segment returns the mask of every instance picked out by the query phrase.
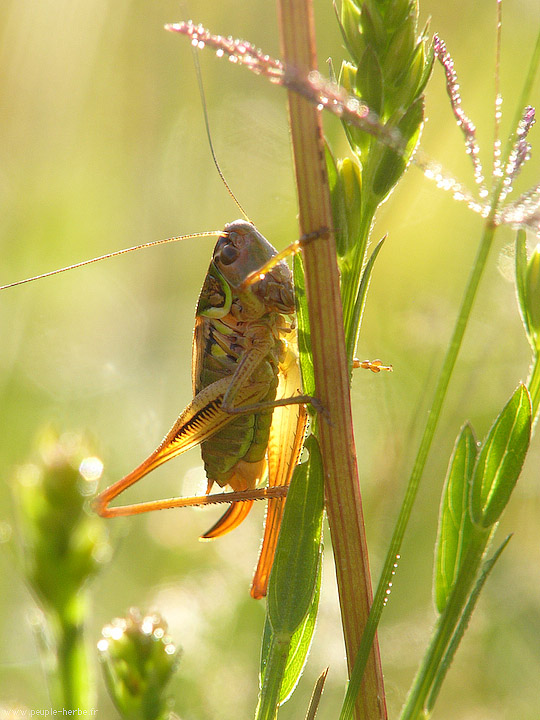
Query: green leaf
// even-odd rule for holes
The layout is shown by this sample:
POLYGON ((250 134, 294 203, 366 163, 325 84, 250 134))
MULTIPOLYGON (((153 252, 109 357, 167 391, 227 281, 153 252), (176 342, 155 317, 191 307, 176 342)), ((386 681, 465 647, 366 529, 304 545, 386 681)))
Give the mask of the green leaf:
MULTIPOLYGON (((321 562, 318 569, 318 575, 316 588, 308 614, 302 623, 293 635, 291 640, 280 692, 280 704, 286 701, 293 691, 300 677, 309 652, 315 627, 320 593, 321 567, 321 562)), ((264 630, 261 654, 261 688, 264 682, 264 676, 268 661, 268 655, 271 649, 272 627, 267 616, 264 630)))
POLYGON ((383 77, 378 58, 371 46, 368 46, 364 52, 357 69, 356 78, 356 88, 363 102, 367 104, 371 111, 380 115, 383 107, 383 77))
MULTIPOLYGON (((432 73, 434 62, 434 49, 432 44, 428 47, 427 55, 425 49, 426 39, 428 36, 428 25, 427 23, 422 34, 422 39, 421 43, 422 47, 422 54, 424 57, 423 67, 419 77, 418 85, 416 91, 416 95, 418 96, 423 92, 432 73)), ((412 63, 416 64, 417 58, 415 57, 412 63)))
POLYGON ((372 45, 372 47, 382 52, 386 46, 387 36, 387 29, 380 12, 383 8, 379 7, 380 3, 369 0, 363 0, 361 4, 360 31, 366 45, 372 45))
POLYGON ((471 512, 473 521, 486 529, 498 520, 508 501, 521 471, 530 440, 531 426, 531 401, 526 387, 521 383, 495 421, 482 447, 473 476, 471 494, 471 512))
POLYGON ((540 253, 538 245, 531 255, 527 264, 526 287, 527 311, 530 333, 530 339, 536 354, 538 354, 540 347, 540 253))
POLYGON ((386 54, 383 65, 384 74, 386 82, 393 82, 400 76, 407 85, 413 80, 410 75, 409 71, 410 61, 416 46, 416 14, 410 13, 403 21, 390 40, 390 45, 386 54))
POLYGON ((460 569, 473 529, 469 511, 469 490, 477 453, 477 444, 471 427, 467 423, 458 435, 450 461, 443 491, 439 520, 434 580, 434 598, 438 612, 442 613, 447 604, 448 598, 460 569))
POLYGON ((399 153, 392 149, 387 147, 384 152, 377 168, 372 185, 372 192, 377 197, 379 202, 388 194, 400 177, 407 165, 419 137, 424 115, 424 104, 423 97, 419 97, 410 107, 396 126, 400 133, 405 148, 399 153))
POLYGON ((324 503, 322 462, 316 439, 310 435, 305 445, 309 452, 309 461, 296 467, 289 490, 268 588, 266 623, 261 654, 261 689, 256 716, 257 720, 269 720, 274 717, 279 704, 290 695, 300 675, 306 659, 314 629, 318 605, 320 582, 322 520, 324 503))
POLYGON ((373 250, 364 268, 357 294, 353 311, 353 319, 351 325, 352 331, 350 337, 350 341, 347 337, 347 349, 348 357, 352 358, 355 352, 357 344, 359 332, 366 301, 367 293, 375 261, 386 239, 385 235, 377 244, 373 250))
POLYGON ((355 160, 348 158, 339 159, 336 163, 331 155, 327 152, 327 166, 331 196, 331 201, 337 252, 340 259, 350 255, 351 246, 355 246, 361 236, 361 186, 362 182, 360 165, 355 160))
POLYGON ((343 0, 341 8, 341 15, 339 23, 347 49, 354 58, 360 58, 365 48, 364 38, 360 32, 360 10, 356 4, 351 0, 343 0))
POLYGON ((310 456, 308 462, 296 468, 288 494, 275 558, 269 581, 267 613, 274 633, 278 638, 286 637, 290 639, 309 613, 317 585, 324 499, 322 462, 317 442, 314 436, 310 436, 305 444, 310 456))
POLYGON ((516 288, 519 308, 524 326, 528 337, 530 337, 531 332, 527 308, 527 262, 526 239, 526 232, 523 230, 518 230, 516 238, 515 253, 516 275, 516 288))
POLYGON ((282 683, 280 695, 280 704, 284 702, 290 697, 298 682, 306 662, 315 629, 317 615, 319 602, 322 561, 322 546, 321 549, 321 556, 318 569, 317 583, 309 612, 303 622, 293 635, 289 650, 289 654, 282 683))
POLYGON ((403 23, 407 22, 408 17, 413 9, 410 0, 392 0, 394 2, 388 3, 385 9, 384 20, 385 26, 389 31, 400 28, 403 23))

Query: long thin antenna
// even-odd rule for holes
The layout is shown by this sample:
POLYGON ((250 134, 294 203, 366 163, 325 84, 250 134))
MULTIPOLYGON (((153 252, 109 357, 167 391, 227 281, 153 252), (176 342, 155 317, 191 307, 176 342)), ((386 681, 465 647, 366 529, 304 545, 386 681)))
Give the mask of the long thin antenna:
POLYGON ((78 268, 107 259, 125 254, 133 251, 179 241, 185 239, 191 239, 201 237, 219 236, 223 234, 223 231, 207 231, 177 236, 141 244, 116 251, 74 264, 15 282, 0 286, 0 291, 37 280, 52 276, 74 269, 78 268))
POLYGON ((196 47, 192 44, 192 52, 202 106, 207 137, 212 158, 218 173, 223 183, 229 194, 246 220, 250 223, 250 219, 229 185, 221 169, 215 153, 210 130, 206 99, 199 60, 196 51, 196 47))

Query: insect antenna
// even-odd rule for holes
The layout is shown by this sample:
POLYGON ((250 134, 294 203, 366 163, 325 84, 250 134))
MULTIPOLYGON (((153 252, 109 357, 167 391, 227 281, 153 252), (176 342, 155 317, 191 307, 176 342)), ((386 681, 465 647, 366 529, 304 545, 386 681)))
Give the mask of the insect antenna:
POLYGON ((91 264, 107 259, 122 255, 134 251, 175 242, 186 239, 191 239, 201 237, 214 237, 222 235, 223 231, 208 231, 189 234, 162 239, 145 243, 115 251, 83 261, 51 271, 7 284, 0 287, 0 291, 55 275, 91 264))
POLYGON ((248 215, 232 190, 224 175, 218 162, 213 143, 211 133, 208 112, 200 64, 196 50, 196 46, 192 44, 192 52, 198 86, 202 107, 205 127, 211 155, 219 176, 223 183, 228 193, 246 220, 251 223, 248 215))

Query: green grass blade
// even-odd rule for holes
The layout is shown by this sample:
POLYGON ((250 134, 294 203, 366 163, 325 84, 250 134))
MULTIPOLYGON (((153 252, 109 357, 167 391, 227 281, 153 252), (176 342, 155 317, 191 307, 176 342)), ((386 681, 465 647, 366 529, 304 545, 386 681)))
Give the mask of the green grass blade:
POLYGON ((314 720, 316 715, 322 694, 324 687, 329 668, 327 667, 321 674, 317 680, 314 688, 305 720, 314 720))

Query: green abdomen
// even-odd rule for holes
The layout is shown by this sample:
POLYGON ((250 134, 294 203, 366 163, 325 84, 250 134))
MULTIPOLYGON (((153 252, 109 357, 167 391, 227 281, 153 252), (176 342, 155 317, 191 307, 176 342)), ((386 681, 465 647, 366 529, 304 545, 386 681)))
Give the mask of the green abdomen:
MULTIPOLYGON (((201 452, 207 477, 221 486, 227 485, 234 472, 236 464, 241 460, 250 463, 257 463, 264 458, 267 447, 272 418, 272 408, 259 412, 232 416, 232 421, 201 445, 201 452)), ((239 359, 232 354, 226 354, 223 350, 212 338, 211 333, 207 338, 198 385, 200 389, 225 376, 233 376, 239 359)), ((277 369, 277 361, 271 354, 256 368, 250 380, 262 386, 260 396, 254 399, 250 404, 269 402, 275 399, 278 382, 277 369)), ((276 356, 279 349, 276 345, 276 356)))

